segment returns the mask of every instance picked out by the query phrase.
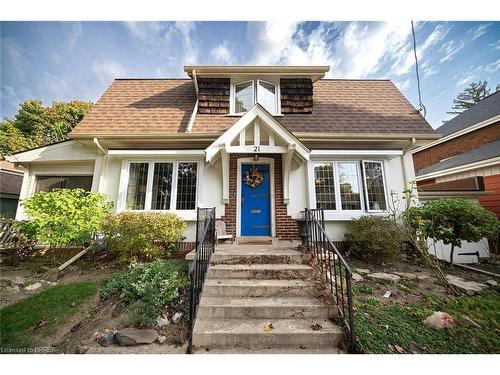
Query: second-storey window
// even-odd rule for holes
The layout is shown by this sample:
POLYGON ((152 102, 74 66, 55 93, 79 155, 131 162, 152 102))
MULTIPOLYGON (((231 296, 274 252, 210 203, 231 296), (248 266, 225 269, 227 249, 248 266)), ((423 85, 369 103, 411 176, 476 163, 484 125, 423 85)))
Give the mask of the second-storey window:
POLYGON ((240 82, 234 85, 232 108, 233 114, 243 114, 249 110, 257 103, 258 103, 273 115, 278 114, 278 86, 272 83, 260 80, 240 82))
POLYGON ((192 210, 196 209, 197 199, 197 186, 198 166, 198 162, 181 162, 173 161, 171 162, 130 162, 128 170, 128 181, 127 186, 126 199, 124 208, 128 210, 192 210))

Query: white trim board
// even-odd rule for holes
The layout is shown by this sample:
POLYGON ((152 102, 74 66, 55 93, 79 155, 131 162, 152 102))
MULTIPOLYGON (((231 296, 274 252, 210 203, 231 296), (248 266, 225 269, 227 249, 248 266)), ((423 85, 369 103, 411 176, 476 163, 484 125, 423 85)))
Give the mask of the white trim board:
POLYGON ((205 151, 201 149, 199 150, 160 150, 138 149, 108 149, 108 155, 117 156, 140 156, 142 157, 155 156, 205 156, 205 151))
POLYGON ((317 150, 311 150, 310 154, 311 158, 319 156, 344 156, 342 155, 351 156, 399 156, 403 155, 403 150, 379 150, 373 149, 365 150, 367 149, 361 150, 354 149, 350 150, 337 150, 319 149, 317 150))
POLYGON ((452 174, 459 173, 475 169, 491 166, 500 163, 500 156, 492 158, 483 160, 467 164, 459 166, 438 171, 425 174, 424 175, 416 176, 415 180, 418 181, 427 180, 425 179, 440 177, 452 174))

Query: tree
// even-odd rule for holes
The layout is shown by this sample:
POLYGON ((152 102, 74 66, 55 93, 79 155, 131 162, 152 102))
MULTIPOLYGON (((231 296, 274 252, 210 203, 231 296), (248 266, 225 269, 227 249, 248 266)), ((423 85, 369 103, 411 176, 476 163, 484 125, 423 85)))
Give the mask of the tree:
POLYGON ((106 195, 94 192, 90 193, 80 189, 57 189, 50 192, 40 192, 22 202, 28 216, 29 220, 20 224, 19 229, 25 237, 48 243, 53 247, 72 245, 83 245, 90 242, 94 231, 100 229, 112 205, 106 195))
POLYGON ((426 202, 420 206, 410 208, 408 212, 408 217, 415 231, 419 231, 427 237, 439 241, 443 241, 444 244, 451 244, 450 263, 453 264, 454 252, 455 248, 461 246, 462 241, 475 242, 479 241, 483 238, 491 238, 497 236, 500 230, 500 223, 495 214, 483 208, 477 203, 468 200, 456 198, 445 198, 440 200, 426 202))
MULTIPOLYGON (((471 82, 462 92, 458 93, 456 98, 453 100, 453 104, 452 111, 446 113, 450 114, 459 114, 468 109, 490 94, 491 90, 488 86, 488 81, 471 82)), ((497 85, 495 92, 500 90, 500 85, 497 85)))
POLYGON ((67 103, 61 102, 53 102, 50 107, 45 107, 40 100, 28 100, 21 103, 17 114, 12 119, 6 118, 0 122, 0 155, 3 156, 33 148, 61 141, 67 139, 67 135, 83 118, 88 113, 92 107, 94 103, 75 100, 67 103))

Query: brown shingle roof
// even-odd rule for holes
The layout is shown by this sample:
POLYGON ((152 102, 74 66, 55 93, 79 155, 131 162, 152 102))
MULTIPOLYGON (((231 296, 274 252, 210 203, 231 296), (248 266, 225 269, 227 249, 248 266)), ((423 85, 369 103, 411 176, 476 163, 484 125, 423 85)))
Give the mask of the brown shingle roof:
MULTIPOLYGON (((393 133, 430 134, 434 133, 431 127, 390 81, 386 80, 325 80, 314 82, 314 105, 312 114, 289 114, 276 118, 292 132, 351 133, 393 133)), ((115 80, 90 112, 74 130, 73 134, 83 135, 111 133, 121 134, 128 133, 172 133, 185 131, 195 103, 195 95, 193 83, 188 79, 143 80, 115 80)), ((233 125, 239 118, 223 115, 197 114, 192 132, 221 133, 233 125)))

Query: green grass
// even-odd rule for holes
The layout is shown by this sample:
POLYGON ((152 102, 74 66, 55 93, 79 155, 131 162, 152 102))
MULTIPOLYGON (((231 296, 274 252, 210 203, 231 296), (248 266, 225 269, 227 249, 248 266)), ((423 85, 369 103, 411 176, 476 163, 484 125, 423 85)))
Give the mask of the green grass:
POLYGON ((32 343, 33 333, 44 335, 48 335, 54 332, 58 326, 65 323, 69 317, 78 311, 78 307, 82 304, 90 297, 96 294, 97 290, 96 284, 91 282, 81 282, 56 286, 29 297, 21 301, 8 306, 0 310, 0 347, 21 348, 29 347, 32 343), (35 330, 31 330, 41 319, 48 322, 40 328, 35 330), (73 302, 75 307, 70 307, 73 302))
POLYGON ((370 353, 392 353, 387 344, 399 345, 407 352, 414 351, 424 353, 500 353, 500 337, 498 333, 500 321, 500 292, 490 291, 477 296, 467 296, 443 299, 434 293, 428 294, 422 303, 406 306, 396 305, 384 306, 373 304, 373 296, 366 299, 356 298, 356 310, 355 319, 357 334, 363 349, 370 353), (455 319, 456 325, 453 329, 437 330, 429 328, 421 322, 435 311, 445 311, 455 319), (459 318, 465 314, 479 324, 482 328, 476 328, 459 318))

